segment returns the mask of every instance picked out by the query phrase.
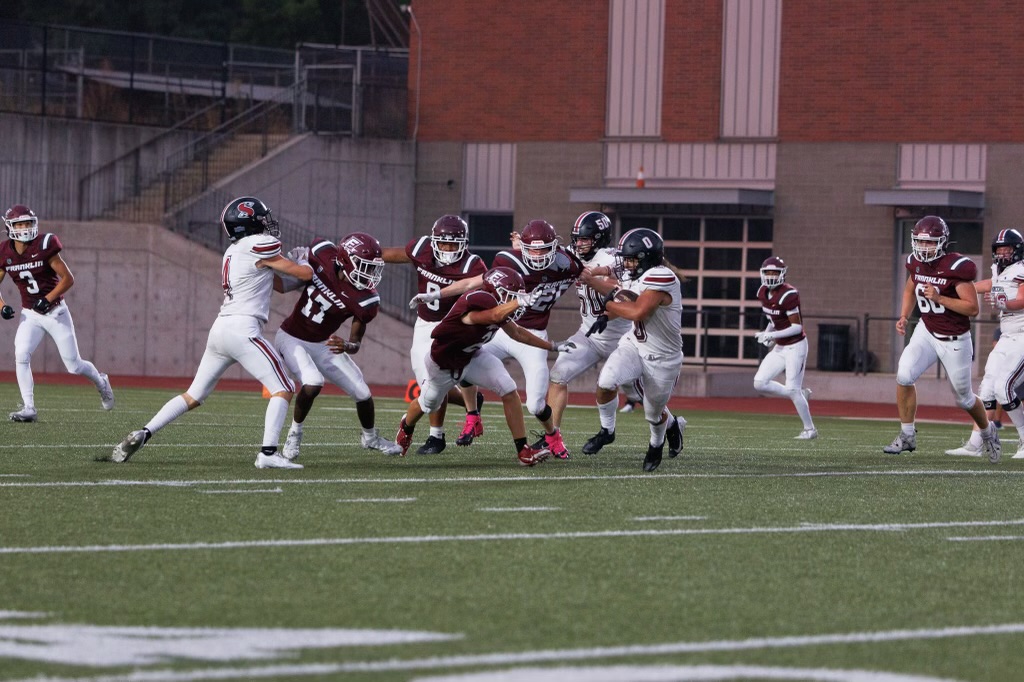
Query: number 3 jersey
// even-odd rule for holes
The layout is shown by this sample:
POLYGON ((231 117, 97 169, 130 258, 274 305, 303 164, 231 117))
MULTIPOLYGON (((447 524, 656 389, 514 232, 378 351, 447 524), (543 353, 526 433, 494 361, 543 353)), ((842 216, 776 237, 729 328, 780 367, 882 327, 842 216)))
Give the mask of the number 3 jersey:
POLYGON ((354 287, 336 265, 339 251, 337 246, 325 239, 317 238, 309 246, 308 263, 313 271, 312 279, 303 290, 292 312, 281 324, 281 329, 295 338, 310 342, 324 342, 347 320, 353 317, 366 325, 377 316, 381 299, 375 289, 358 289, 354 287))
MULTIPOLYGON (((457 281, 483 274, 488 269, 480 257, 466 251, 459 260, 451 264, 438 264, 434 258, 430 236, 424 236, 411 240, 405 247, 406 253, 416 268, 418 284, 418 293, 435 292, 457 281)), ((428 303, 421 303, 417 309, 418 317, 424 321, 435 322, 442 320, 455 304, 457 298, 451 297, 428 303)))
POLYGON ((564 248, 559 247, 553 263, 547 268, 539 271, 528 267, 519 254, 508 251, 501 251, 495 256, 492 267, 502 266, 511 268, 521 274, 525 283, 525 292, 530 293, 540 288, 545 292, 533 305, 527 308, 517 323, 522 327, 533 330, 545 330, 549 322, 551 311, 558 299, 575 281, 582 271, 583 265, 574 255, 570 255, 564 248))
POLYGON ((62 250, 62 245, 56 235, 47 233, 39 235, 31 241, 26 243, 28 248, 22 254, 18 254, 12 240, 7 240, 0 244, 0 266, 13 280, 19 291, 23 308, 31 309, 35 301, 52 291, 60 279, 49 263, 50 259, 62 250))
MULTIPOLYGON (((1020 286, 1024 284, 1024 262, 1015 262, 1006 268, 993 279, 992 288, 992 294, 994 298, 1003 298, 1008 301, 1016 299, 1020 286)), ((1012 335, 1019 336, 1024 335, 1024 310, 1002 310, 999 314, 1001 332, 1005 335, 1012 335)))
POLYGON ((957 336, 970 331, 970 318, 962 314, 946 308, 937 302, 925 297, 922 288, 927 284, 934 285, 942 296, 960 299, 955 287, 962 282, 973 282, 977 274, 977 268, 972 260, 958 253, 948 253, 930 262, 921 262, 912 255, 907 257, 906 268, 914 284, 914 292, 921 315, 921 320, 929 332, 936 336, 957 336))

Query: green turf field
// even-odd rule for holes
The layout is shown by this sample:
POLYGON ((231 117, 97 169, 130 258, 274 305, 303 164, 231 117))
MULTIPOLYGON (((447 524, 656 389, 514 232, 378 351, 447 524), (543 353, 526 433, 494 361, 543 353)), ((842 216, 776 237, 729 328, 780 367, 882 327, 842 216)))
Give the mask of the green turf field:
MULTIPOLYGON (((682 455, 648 475, 640 470, 649 430, 640 413, 620 415, 618 440, 598 455, 520 468, 496 402, 484 406, 485 435, 470 449, 453 446, 459 426, 451 419, 448 449, 442 455, 393 458, 360 448, 353 403, 337 396, 321 397, 307 422, 301 472, 254 469, 265 403, 258 394, 217 393, 202 407, 161 432, 126 465, 98 462, 129 430, 140 427, 174 391, 119 389, 117 410, 102 413, 92 387, 37 386, 38 424, 0 423, 0 680, 473 680, 834 680, 856 682, 992 681, 1024 680, 1024 461, 1010 459, 1017 444, 1008 438, 1002 464, 942 455, 967 435, 965 426, 921 424, 916 454, 894 458, 880 453, 897 431, 894 422, 816 419, 821 439, 797 443, 797 417, 692 412, 682 455)), ((573 453, 598 428, 594 409, 568 409, 562 432, 573 453)), ((396 400, 378 400, 378 425, 390 437, 405 406, 396 400)), ((3 385, 0 394, 14 407, 16 387, 3 385)), ((414 443, 427 436, 424 421, 414 443)))

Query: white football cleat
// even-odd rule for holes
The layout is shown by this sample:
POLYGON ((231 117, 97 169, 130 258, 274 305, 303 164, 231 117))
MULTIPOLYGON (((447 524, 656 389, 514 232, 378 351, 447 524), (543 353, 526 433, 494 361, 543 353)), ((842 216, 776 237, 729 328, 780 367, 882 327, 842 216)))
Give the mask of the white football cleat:
POLYGON ((121 463, 125 462, 136 452, 143 447, 146 442, 146 434, 145 430, 137 430, 128 434, 113 450, 111 457, 111 461, 121 463))
POLYGON ((816 428, 802 430, 794 439, 799 440, 812 440, 818 438, 818 433, 816 428))
POLYGON ((1016 453, 1010 459, 1024 459, 1024 439, 1022 439, 1019 444, 1016 453))
POLYGON ((983 433, 982 449, 983 453, 987 455, 990 463, 995 464, 1001 460, 1001 443, 998 435, 998 431, 994 428, 990 428, 991 434, 987 439, 983 433))
POLYGON ((37 421, 37 410, 33 407, 23 407, 17 411, 9 413, 9 420, 16 422, 28 423, 37 421))
POLYGON ((380 436, 376 428, 372 430, 372 434, 363 433, 361 436, 361 444, 363 448, 377 450, 389 455, 399 455, 403 453, 403 448, 395 442, 389 441, 380 436))
POLYGON ((255 467, 261 469, 271 468, 282 469, 304 469, 303 465, 290 461, 280 454, 276 453, 269 455, 259 452, 256 457, 255 463, 255 467))
POLYGON ((809 401, 812 394, 813 393, 811 389, 807 388, 803 388, 801 391, 803 396, 805 400, 809 401))
POLYGON ((283 456, 290 461, 294 461, 299 456, 303 433, 302 427, 296 429, 292 428, 287 435, 283 450, 283 456))
POLYGON ((110 411, 114 408, 115 402, 114 394, 107 374, 100 374, 101 383, 98 389, 101 399, 101 404, 104 410, 110 411))
POLYGON ((981 447, 973 447, 970 442, 969 442, 960 447, 944 451, 946 455, 955 456, 960 456, 981 457, 982 453, 981 447))

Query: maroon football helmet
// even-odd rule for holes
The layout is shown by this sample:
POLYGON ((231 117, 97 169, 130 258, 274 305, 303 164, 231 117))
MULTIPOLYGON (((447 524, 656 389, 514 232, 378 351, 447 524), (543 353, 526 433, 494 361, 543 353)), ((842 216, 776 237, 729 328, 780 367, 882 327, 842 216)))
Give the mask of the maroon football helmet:
POLYGON ((367 289, 376 287, 380 282, 385 263, 382 257, 382 250, 378 240, 369 234, 356 232, 343 238, 339 246, 338 268, 343 271, 350 282, 356 289, 367 289))
MULTIPOLYGON (((511 268, 500 266, 486 271, 483 276, 482 289, 492 294, 497 300, 500 305, 516 299, 525 291, 525 283, 521 275, 511 268)), ((511 319, 517 319, 525 309, 521 307, 512 315, 511 319)))
POLYGON ((558 236, 553 226, 545 220, 531 220, 523 230, 520 236, 521 252, 526 265, 532 269, 540 271, 546 269, 554 262, 557 252, 558 236))
POLYGON ((784 283, 785 276, 788 269, 784 261, 780 257, 772 256, 764 260, 760 268, 760 274, 762 285, 770 289, 774 289, 784 283))
POLYGON ((937 259, 946 254, 944 250, 949 238, 949 228, 943 219, 937 216, 926 216, 915 224, 912 230, 912 252, 915 258, 922 262, 929 262, 937 259))
POLYGON ((431 246, 436 261, 442 265, 448 265, 457 262, 465 253, 468 243, 468 226, 465 220, 455 215, 444 215, 435 222, 431 230, 431 246), (442 244, 454 244, 456 248, 452 250, 444 250, 440 248, 442 244))
POLYGON ((4 215, 4 221, 9 238, 14 241, 29 242, 36 238, 38 234, 38 219, 35 213, 28 207, 20 203, 9 208, 4 215))

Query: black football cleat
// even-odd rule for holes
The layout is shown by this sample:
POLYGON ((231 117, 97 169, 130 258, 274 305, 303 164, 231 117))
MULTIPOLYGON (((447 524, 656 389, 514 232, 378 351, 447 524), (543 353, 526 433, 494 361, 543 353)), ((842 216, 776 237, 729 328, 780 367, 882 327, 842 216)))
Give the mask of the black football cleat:
POLYGON ((653 472, 658 468, 662 460, 663 444, 658 446, 649 445, 646 456, 643 463, 643 470, 646 472, 653 472))
POLYGON ((583 453, 589 455, 596 454, 606 445, 613 443, 615 439, 615 434, 602 427, 597 434, 588 440, 581 449, 583 453))
POLYGON ((422 455, 430 455, 439 454, 445 450, 446 446, 445 436, 439 438, 432 435, 429 435, 423 446, 422 446, 417 450, 417 454, 422 455))
POLYGON ((679 455, 683 448, 683 430, 679 424, 678 417, 674 417, 672 422, 666 430, 666 438, 669 448, 669 457, 674 458, 679 455))

